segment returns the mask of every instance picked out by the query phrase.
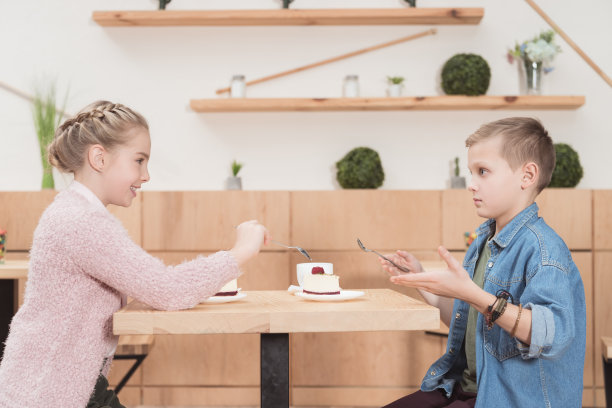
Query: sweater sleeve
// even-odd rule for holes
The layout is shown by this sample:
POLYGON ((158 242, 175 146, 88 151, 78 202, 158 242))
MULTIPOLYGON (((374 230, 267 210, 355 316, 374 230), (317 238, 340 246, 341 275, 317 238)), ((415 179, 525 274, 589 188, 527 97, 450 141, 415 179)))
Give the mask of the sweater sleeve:
POLYGON ((109 213, 95 211, 73 221, 74 228, 69 233, 67 249, 74 263, 85 273, 122 293, 141 301, 157 309, 164 310, 175 310, 192 308, 202 301, 216 293, 227 282, 238 277, 241 273, 236 260, 228 251, 221 251, 207 257, 201 256, 174 266, 167 266, 160 260, 149 254, 132 240, 125 229, 117 219, 109 213))

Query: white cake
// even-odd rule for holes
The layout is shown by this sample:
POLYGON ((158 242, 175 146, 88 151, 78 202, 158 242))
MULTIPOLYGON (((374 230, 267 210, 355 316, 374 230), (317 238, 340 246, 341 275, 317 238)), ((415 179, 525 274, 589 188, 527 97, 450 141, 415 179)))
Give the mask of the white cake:
POLYGON ((319 267, 313 267, 311 273, 304 276, 302 288, 304 293, 320 295, 331 295, 340 294, 339 276, 331 274, 327 274, 323 273, 323 269, 319 267))
POLYGON ((237 294, 238 293, 237 280, 238 279, 235 279, 230 281, 221 288, 218 293, 215 294, 215 296, 233 296, 237 294))

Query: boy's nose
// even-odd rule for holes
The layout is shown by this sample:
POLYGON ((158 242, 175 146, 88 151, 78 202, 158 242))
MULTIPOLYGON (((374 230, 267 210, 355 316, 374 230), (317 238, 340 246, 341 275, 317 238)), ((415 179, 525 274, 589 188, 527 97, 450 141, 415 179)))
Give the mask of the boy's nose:
POLYGON ((470 183, 469 181, 467 189, 472 192, 476 192, 478 189, 476 185, 470 179, 470 183))

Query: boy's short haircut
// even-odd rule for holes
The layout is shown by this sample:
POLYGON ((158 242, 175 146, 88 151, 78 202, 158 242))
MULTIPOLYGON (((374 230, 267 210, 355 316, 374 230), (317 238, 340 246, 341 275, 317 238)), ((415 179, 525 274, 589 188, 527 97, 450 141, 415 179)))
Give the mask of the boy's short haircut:
POLYGON ((536 188, 538 195, 550 183, 556 160, 556 155, 552 139, 539 120, 526 117, 511 117, 484 124, 466 139, 466 147, 470 147, 479 142, 493 136, 501 135, 503 139, 501 151, 501 155, 509 164, 513 171, 529 162, 535 162, 539 168, 539 176, 536 188))

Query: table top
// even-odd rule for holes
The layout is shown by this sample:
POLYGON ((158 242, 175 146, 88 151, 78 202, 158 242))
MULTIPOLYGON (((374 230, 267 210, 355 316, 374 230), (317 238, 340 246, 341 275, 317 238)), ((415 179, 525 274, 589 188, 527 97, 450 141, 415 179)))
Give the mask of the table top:
POLYGON ((113 315, 113 327, 115 335, 136 334, 204 334, 227 333, 283 333, 316 332, 383 331, 418 330, 438 329, 440 325, 439 309, 390 289, 364 289, 364 296, 351 300, 332 302, 309 301, 285 291, 245 291, 246 297, 234 302, 217 304, 201 303, 192 309, 177 311, 160 311, 135 300, 113 315))
POLYGON ((26 260, 6 260, 0 264, 0 279, 22 279, 27 277, 29 262, 26 260))

